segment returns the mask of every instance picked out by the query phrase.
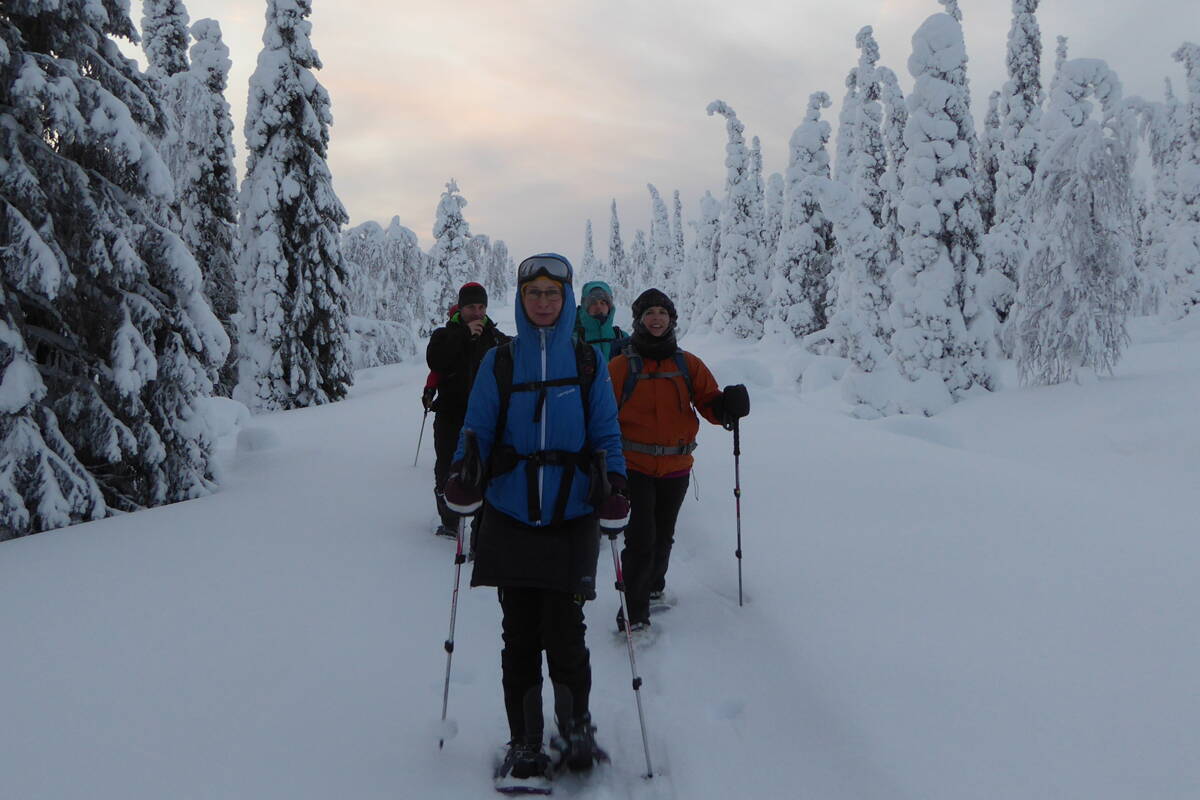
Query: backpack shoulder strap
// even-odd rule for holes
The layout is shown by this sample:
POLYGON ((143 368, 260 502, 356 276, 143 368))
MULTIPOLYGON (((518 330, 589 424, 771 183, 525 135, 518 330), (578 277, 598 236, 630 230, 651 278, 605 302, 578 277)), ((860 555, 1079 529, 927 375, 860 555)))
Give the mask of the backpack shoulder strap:
POLYGON ((580 395, 583 408, 585 431, 588 427, 590 408, 590 391, 595 379, 598 368, 596 350, 592 345, 587 344, 580 340, 575 340, 575 347, 576 364, 580 387, 580 395))
POLYGON ((497 346, 493 366, 493 372, 497 386, 499 401, 499 409, 497 417, 497 424, 494 441, 498 444, 506 428, 507 416, 512 389, 514 369, 514 357, 512 339, 497 346))
POLYGON ((687 364, 685 352, 678 348, 674 354, 674 361, 685 382, 687 389, 689 398, 689 402, 693 405, 695 404, 695 398, 691 375, 687 364))

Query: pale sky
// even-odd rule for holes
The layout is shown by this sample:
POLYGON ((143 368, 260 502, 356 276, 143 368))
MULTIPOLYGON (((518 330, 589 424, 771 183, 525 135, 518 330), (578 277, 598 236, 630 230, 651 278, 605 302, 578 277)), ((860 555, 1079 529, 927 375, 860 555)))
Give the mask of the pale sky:
MULTIPOLYGON (((913 83, 906 67, 913 33, 926 17, 943 9, 936 0, 494 0, 315 0, 312 38, 325 67, 316 74, 332 96, 334 120, 329 158, 336 188, 355 225, 371 219, 385 223, 395 214, 429 246, 436 205, 447 180, 453 176, 470 205, 464 210, 473 231, 506 240, 515 259, 543 250, 560 251, 576 261, 582 253, 585 220, 593 222, 598 257, 607 258, 610 199, 616 199, 627 249, 637 228, 649 229, 650 208, 646 182, 654 183, 669 203, 673 189, 682 193, 685 221, 695 216, 703 191, 724 192, 724 119, 705 116, 708 102, 721 98, 737 111, 749 138, 761 136, 766 174, 786 169, 787 143, 812 91, 825 90, 835 100, 825 117, 835 126, 847 71, 857 63, 856 32, 872 24, 885 64, 896 72, 906 93, 913 83)), ((1200 16, 1195 0, 1043 0, 1038 16, 1043 36, 1044 81, 1048 82, 1057 34, 1069 35, 1071 56, 1104 58, 1119 74, 1126 93, 1161 100, 1163 77, 1170 76, 1179 95, 1185 91, 1182 69, 1169 56, 1183 40, 1200 41, 1200 16)), ((228 97, 234 113, 239 164, 244 155, 242 124, 248 81, 260 49, 266 0, 185 0, 192 21, 210 16, 220 22, 234 63, 228 97)), ((983 117, 989 93, 1003 84, 1010 0, 961 0, 976 119, 983 117)), ((134 1, 132 15, 140 25, 141 7, 134 1)))

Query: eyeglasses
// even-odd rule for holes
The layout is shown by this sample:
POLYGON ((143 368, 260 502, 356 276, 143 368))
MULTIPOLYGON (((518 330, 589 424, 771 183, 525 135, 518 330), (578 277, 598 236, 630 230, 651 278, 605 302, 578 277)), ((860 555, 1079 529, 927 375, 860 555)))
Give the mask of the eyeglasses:
POLYGON ((523 260, 518 268, 518 283, 523 283, 541 276, 546 276, 564 283, 572 283, 573 272, 569 263, 559 256, 541 255, 536 255, 523 260))
POLYGON ((533 287, 526 287, 523 291, 523 297, 538 302, 545 300, 552 301, 556 300, 560 301, 564 298, 562 292, 558 287, 543 290, 533 287))

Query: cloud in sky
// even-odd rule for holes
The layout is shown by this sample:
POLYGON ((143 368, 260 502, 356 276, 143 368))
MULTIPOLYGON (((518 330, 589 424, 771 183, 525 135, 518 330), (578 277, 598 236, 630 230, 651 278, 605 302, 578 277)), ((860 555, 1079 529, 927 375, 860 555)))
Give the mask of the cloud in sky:
MULTIPOLYGON (((592 218, 598 255, 607 254, 609 201, 616 197, 626 240, 649 223, 648 181, 666 195, 679 188, 688 218, 705 190, 723 191, 725 126, 704 114, 709 101, 722 98, 740 113, 748 137, 761 136, 767 173, 785 169, 788 137, 800 120, 809 93, 824 89, 835 99, 827 117, 835 122, 847 72, 858 60, 853 37, 862 25, 873 24, 885 64, 896 70, 906 91, 912 85, 906 67, 912 34, 926 17, 943 9, 935 0, 745 0, 741 2, 604 0, 459 0, 453 3, 316 0, 312 35, 325 66, 317 75, 332 95, 334 115, 330 160, 336 188, 355 223, 397 215, 429 245, 435 207, 447 179, 455 177, 470 204, 465 211, 473 231, 505 239, 515 257, 539 250, 558 250, 575 259, 581 252, 585 219, 592 218)), ((1048 82, 1056 34, 1069 35, 1072 55, 1105 58, 1121 77, 1127 92, 1158 98, 1168 74, 1182 90, 1182 72, 1169 56, 1183 39, 1200 37, 1193 0, 1147 0, 1137 3, 1101 4, 1091 0, 1048 0, 1039 12, 1048 82)), ((981 118, 988 93, 1002 85, 1011 4, 1003 0, 961 0, 976 116, 981 118)), ((247 83, 259 51, 265 2, 246 0, 185 0, 193 20, 209 16, 221 21, 234 61, 229 98, 240 130, 247 83)))

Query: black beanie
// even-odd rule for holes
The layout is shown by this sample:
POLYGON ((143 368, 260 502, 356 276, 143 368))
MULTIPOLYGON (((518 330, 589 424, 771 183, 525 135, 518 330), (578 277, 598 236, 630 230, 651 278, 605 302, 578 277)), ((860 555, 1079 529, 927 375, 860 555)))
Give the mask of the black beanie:
POLYGON ((633 319, 635 323, 639 321, 643 313, 648 309, 655 306, 661 307, 666 309, 673 324, 677 321, 677 312, 673 303, 665 293, 656 288, 651 288, 639 295, 632 305, 633 319))
POLYGON ((480 284, 476 282, 470 282, 465 284, 459 289, 458 296, 458 306, 463 306, 477 304, 488 305, 488 298, 485 288, 480 284))

